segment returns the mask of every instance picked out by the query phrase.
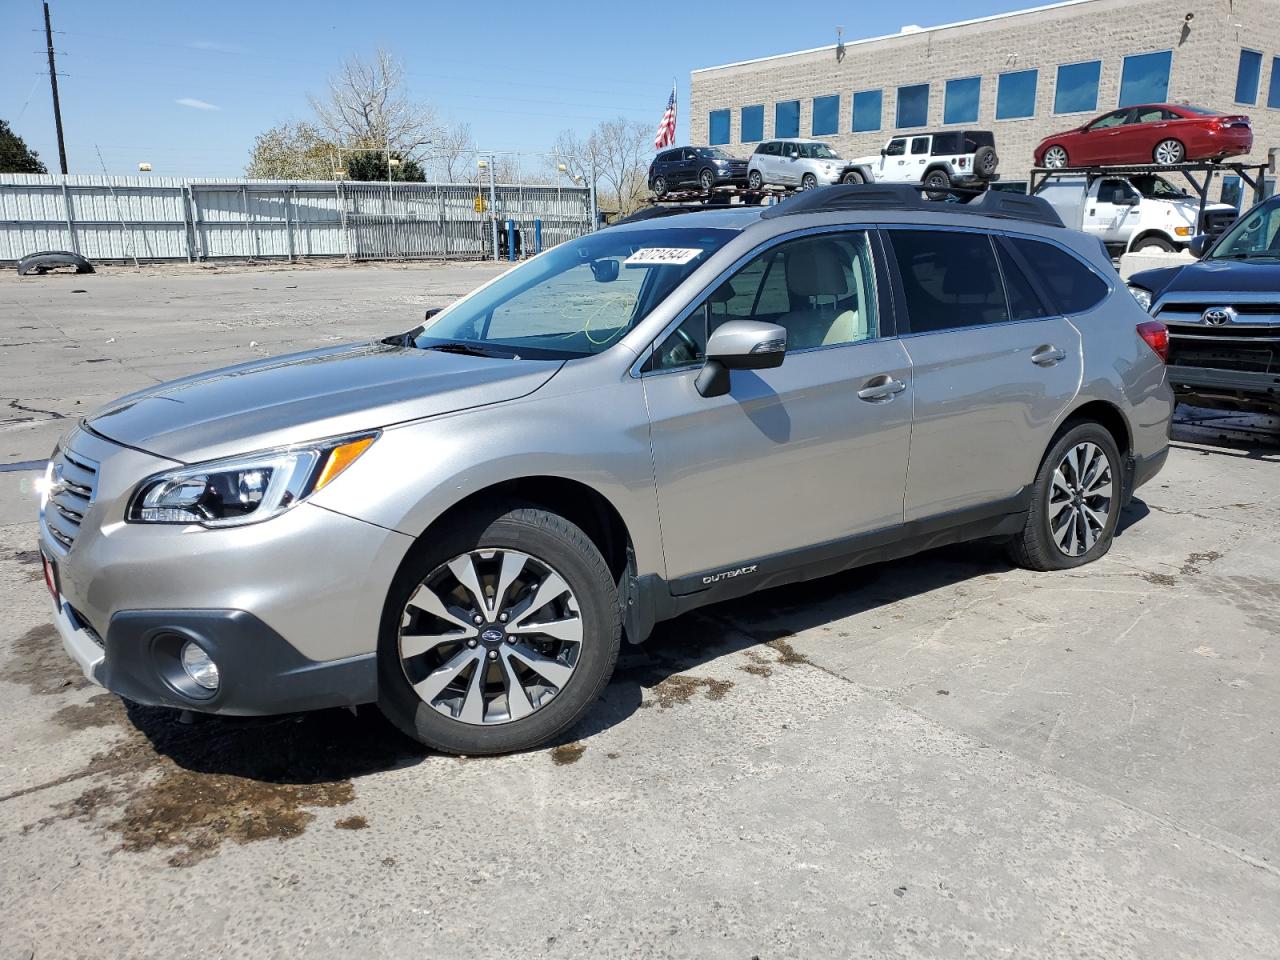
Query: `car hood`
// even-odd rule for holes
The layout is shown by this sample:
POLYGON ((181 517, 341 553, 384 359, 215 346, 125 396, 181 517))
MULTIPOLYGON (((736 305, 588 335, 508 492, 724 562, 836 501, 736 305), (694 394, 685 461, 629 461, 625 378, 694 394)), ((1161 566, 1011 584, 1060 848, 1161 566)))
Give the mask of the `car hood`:
POLYGON ((1195 262, 1179 268, 1164 268, 1136 273, 1127 282, 1152 290, 1157 296, 1177 292, 1219 294, 1273 292, 1280 289, 1280 260, 1227 260, 1219 259, 1195 262))
POLYGON ((123 397, 86 419, 90 429, 111 440, 181 462, 212 459, 293 443, 384 427, 389 425, 520 398, 542 387, 563 365, 563 361, 486 358, 396 346, 376 342, 333 347, 242 364, 181 379, 123 397))

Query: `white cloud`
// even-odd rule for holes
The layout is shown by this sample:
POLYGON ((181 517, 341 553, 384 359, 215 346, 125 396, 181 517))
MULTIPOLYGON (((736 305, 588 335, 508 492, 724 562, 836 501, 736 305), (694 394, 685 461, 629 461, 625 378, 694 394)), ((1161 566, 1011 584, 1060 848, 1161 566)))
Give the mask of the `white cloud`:
POLYGON ((216 105, 196 98, 184 97, 174 101, 179 105, 194 109, 206 111, 220 111, 222 108, 216 105))

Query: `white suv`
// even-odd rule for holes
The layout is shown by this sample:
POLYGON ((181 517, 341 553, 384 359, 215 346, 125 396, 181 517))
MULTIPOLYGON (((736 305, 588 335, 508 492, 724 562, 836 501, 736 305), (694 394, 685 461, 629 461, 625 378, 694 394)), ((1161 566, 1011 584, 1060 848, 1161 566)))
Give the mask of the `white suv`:
POLYGON ((990 181, 997 179, 998 158, 995 150, 993 134, 989 131, 963 130, 892 137, 876 156, 859 157, 849 162, 842 171, 841 182, 848 183, 894 182, 919 183, 940 191, 954 186, 969 187, 984 187, 990 181))
POLYGON ((799 139, 782 139, 762 142, 751 156, 748 166, 748 185, 756 191, 766 185, 796 186, 805 189, 839 182, 846 163, 824 142, 799 139))

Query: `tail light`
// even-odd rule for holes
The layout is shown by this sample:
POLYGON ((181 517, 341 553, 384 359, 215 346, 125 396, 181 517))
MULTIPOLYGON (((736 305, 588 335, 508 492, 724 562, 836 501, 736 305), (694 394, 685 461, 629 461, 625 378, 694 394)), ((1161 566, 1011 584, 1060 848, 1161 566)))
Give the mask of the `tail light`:
POLYGON ((1169 342, 1168 329, 1164 324, 1158 321, 1145 321, 1138 324, 1136 328, 1138 333, 1144 341, 1163 362, 1168 362, 1169 342))

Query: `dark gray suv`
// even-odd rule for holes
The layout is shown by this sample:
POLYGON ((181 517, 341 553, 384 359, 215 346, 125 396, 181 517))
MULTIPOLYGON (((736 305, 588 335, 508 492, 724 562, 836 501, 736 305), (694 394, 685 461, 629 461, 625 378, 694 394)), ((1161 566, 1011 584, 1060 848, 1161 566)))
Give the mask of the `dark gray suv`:
POLYGON ((718 147, 698 147, 684 146, 661 151, 650 164, 647 177, 650 190, 659 198, 671 192, 694 188, 706 193, 719 186, 741 186, 747 184, 747 161, 734 157, 718 147))
POLYGON ((564 734, 592 706, 609 680, 622 640, 642 642, 656 622, 714 602, 955 541, 1002 538, 1020 565, 1046 571, 1077 567, 1107 553, 1124 502, 1163 465, 1172 400, 1163 361, 1164 331, 1127 292, 1097 241, 1065 229, 1044 200, 992 192, 969 204, 928 202, 912 187, 836 186, 802 193, 775 206, 712 210, 642 220, 565 242, 513 269, 402 335, 253 362, 153 387, 112 403, 67 431, 47 469, 41 507, 41 548, 63 645, 89 678, 134 701, 216 713, 259 714, 375 702, 407 733, 436 748, 473 755, 528 748, 564 734))

